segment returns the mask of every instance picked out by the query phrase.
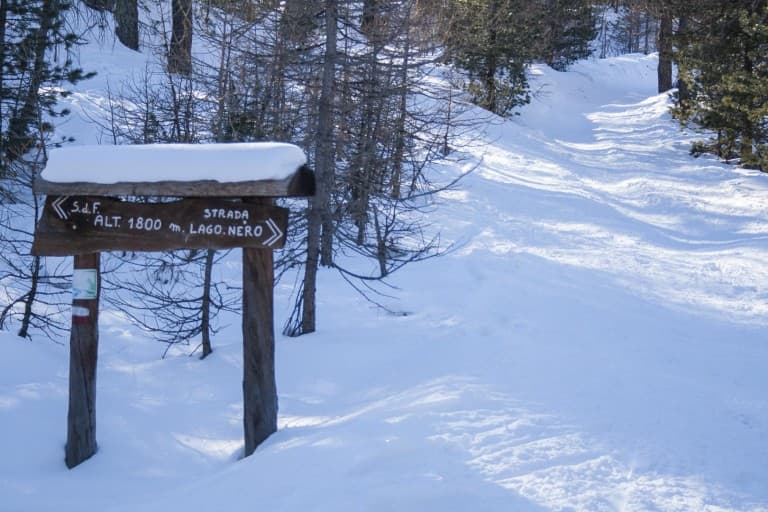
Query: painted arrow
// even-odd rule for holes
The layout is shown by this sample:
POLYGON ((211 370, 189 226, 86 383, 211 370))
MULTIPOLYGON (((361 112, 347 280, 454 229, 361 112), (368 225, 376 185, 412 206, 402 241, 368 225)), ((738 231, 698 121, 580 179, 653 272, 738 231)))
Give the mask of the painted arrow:
POLYGON ((62 208, 62 204, 67 200, 68 200, 70 196, 60 196, 52 202, 52 206, 55 212, 61 220, 67 220, 69 216, 67 212, 62 208))
POLYGON ((272 219, 268 218, 266 221, 267 226, 269 227, 272 232, 272 236, 265 241, 265 245, 270 246, 279 240, 283 235, 283 233, 272 219))

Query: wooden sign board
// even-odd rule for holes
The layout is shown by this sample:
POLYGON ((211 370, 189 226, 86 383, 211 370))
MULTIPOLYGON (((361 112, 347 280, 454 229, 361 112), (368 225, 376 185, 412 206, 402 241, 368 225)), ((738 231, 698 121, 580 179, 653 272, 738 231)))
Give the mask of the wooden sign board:
POLYGON ((185 248, 218 249, 242 247, 269 249, 277 249, 284 245, 288 219, 288 210, 276 206, 210 198, 186 198, 172 202, 158 203, 132 202, 97 196, 63 196, 47 196, 42 217, 37 226, 31 254, 46 256, 59 256, 115 250, 142 251, 161 251, 185 248))

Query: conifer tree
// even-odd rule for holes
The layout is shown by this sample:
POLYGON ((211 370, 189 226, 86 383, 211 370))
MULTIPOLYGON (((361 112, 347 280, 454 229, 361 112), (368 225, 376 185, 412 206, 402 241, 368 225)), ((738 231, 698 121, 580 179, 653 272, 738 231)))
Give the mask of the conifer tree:
POLYGON ((49 268, 40 257, 29 256, 33 225, 41 205, 31 191, 33 178, 45 161, 46 147, 50 142, 54 120, 68 113, 57 106, 57 100, 67 94, 65 87, 88 77, 74 62, 72 52, 80 37, 67 28, 65 15, 72 7, 72 3, 65 0, 1 0, 0 5, 0 202, 4 208, 0 221, 0 285, 7 300, 0 310, 0 328, 6 328, 14 321, 18 321, 20 337, 28 337, 32 327, 51 335, 53 330, 61 327, 53 313, 61 303, 60 290, 62 272, 57 268, 49 268))
POLYGON ((48 119, 68 113, 56 109, 56 99, 66 93, 55 87, 63 82, 75 83, 87 76, 75 65, 69 52, 78 41, 78 36, 64 27, 64 13, 72 7, 70 2, 63 0, 28 1, 24 0, 3 0, 0 4, 0 118, 0 178, 8 177, 10 163, 18 160, 40 140, 39 132, 50 132, 52 127, 48 119), (53 60, 53 51, 62 48, 63 59, 53 60))
POLYGON ((510 114, 517 107, 530 101, 529 88, 525 73, 527 66, 533 59, 535 52, 536 23, 532 14, 531 3, 520 0, 451 0, 449 10, 448 26, 444 34, 447 57, 457 66, 468 73, 466 87, 475 103, 502 116, 510 114))
POLYGON ((564 70, 574 61, 588 57, 592 52, 591 43, 596 35, 596 19, 595 8, 592 2, 581 0, 544 0, 535 4, 540 14, 537 18, 539 22, 539 48, 537 57, 555 69, 564 70))
POLYGON ((697 143, 693 152, 711 152, 725 159, 737 159, 742 165, 767 170, 768 163, 768 76, 768 1, 741 1, 726 4, 712 1, 702 3, 689 21, 687 31, 678 37, 677 59, 680 77, 687 83, 688 99, 678 98, 673 114, 683 123, 691 123, 712 131, 714 135, 710 140, 697 143))

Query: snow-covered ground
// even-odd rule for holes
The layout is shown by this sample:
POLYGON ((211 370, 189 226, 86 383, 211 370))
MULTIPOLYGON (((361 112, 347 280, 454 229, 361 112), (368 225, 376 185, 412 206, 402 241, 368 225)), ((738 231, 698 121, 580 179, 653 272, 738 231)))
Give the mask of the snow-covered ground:
MULTIPOLYGON (((237 317, 214 341, 215 353, 204 362, 180 352, 160 360, 163 348, 108 312, 102 318, 97 408, 99 453, 71 472, 63 463, 67 383, 67 350, 42 338, 30 342, 0 334, 0 511, 418 511, 768 511, 768 176, 687 156, 691 134, 682 133, 666 112, 667 98, 655 94, 655 58, 629 56, 579 63, 567 74, 535 67, 534 100, 518 118, 486 127, 466 148, 465 168, 480 165, 456 190, 445 193, 435 222, 457 249, 444 257, 408 267, 395 276, 399 299, 392 306, 409 314, 394 317, 371 307, 332 272, 320 275, 320 333, 296 339, 277 338, 280 429, 250 457, 242 460, 240 336, 237 317)), ((289 314, 289 282, 277 288, 277 325, 289 314)), ((459 166, 439 168, 446 181, 463 171, 459 166)), ((98 99, 98 91, 84 89, 74 102, 98 99)))

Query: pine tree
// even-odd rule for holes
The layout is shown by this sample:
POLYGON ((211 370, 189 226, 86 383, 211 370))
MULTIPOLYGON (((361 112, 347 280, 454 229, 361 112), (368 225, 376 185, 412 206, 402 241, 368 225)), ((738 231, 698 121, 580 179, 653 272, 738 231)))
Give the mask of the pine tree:
POLYGON ((687 84, 689 99, 682 99, 678 96, 674 114, 682 123, 692 123, 715 133, 710 140, 697 143, 693 152, 712 152, 725 159, 738 159, 742 165, 767 170, 768 166, 768 102, 768 6, 766 1, 743 1, 729 3, 709 2, 701 5, 695 16, 690 19, 686 33, 679 36, 677 60, 680 76, 687 84))
POLYGON ((592 53, 591 42, 596 36, 596 15, 593 3, 583 0, 544 0, 535 4, 539 11, 539 48, 537 57, 555 69, 564 70, 574 61, 588 57, 592 53))
POLYGON ((67 95, 65 87, 88 77, 74 62, 73 51, 80 37, 69 29, 64 21, 73 4, 64 0, 0 0, 0 201, 5 208, 0 220, 0 286, 7 301, 0 312, 0 328, 5 328, 14 320, 18 320, 20 336, 27 337, 33 327, 49 334, 61 326, 53 312, 61 303, 60 289, 62 274, 61 269, 48 267, 39 257, 29 256, 34 221, 41 207, 39 199, 30 192, 33 178, 45 162, 46 147, 50 142, 54 119, 68 114, 57 106, 57 99, 67 95))
POLYGON ((78 41, 78 36, 67 30, 64 24, 64 15, 72 6, 70 2, 63 0, 3 0, 0 4, 0 93, 0 179, 9 176, 9 165, 23 157, 25 153, 41 140, 41 134, 49 133, 53 128, 47 120, 68 113, 56 109, 56 100, 67 93, 56 87, 64 82, 74 83, 87 77, 82 70, 74 65, 70 51, 78 41), (64 59, 53 60, 53 51, 62 48, 64 59))
POLYGON ((520 0, 452 0, 449 9, 449 25, 444 34, 447 57, 457 66, 467 72, 467 89, 475 103, 502 116, 512 113, 515 108, 530 101, 529 86, 526 76, 527 65, 533 60, 535 51, 536 25, 531 3, 520 0))

